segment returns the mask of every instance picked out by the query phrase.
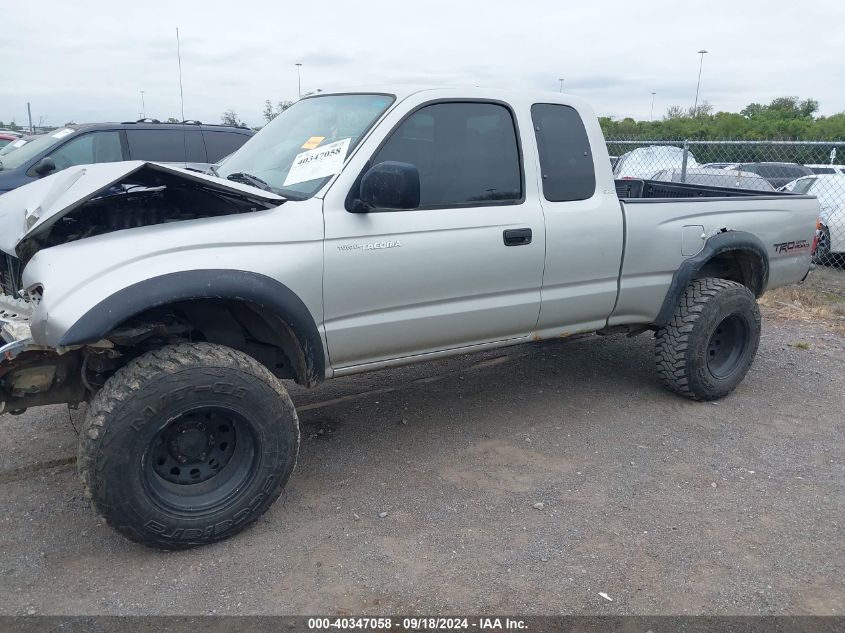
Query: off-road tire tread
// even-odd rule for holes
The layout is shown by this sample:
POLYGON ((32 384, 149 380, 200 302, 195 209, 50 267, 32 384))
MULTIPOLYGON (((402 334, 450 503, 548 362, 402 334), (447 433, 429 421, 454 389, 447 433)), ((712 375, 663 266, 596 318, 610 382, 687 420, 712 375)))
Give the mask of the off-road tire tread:
POLYGON ((690 388, 687 361, 688 340, 705 306, 723 291, 734 288, 746 291, 753 297, 753 293, 740 283, 720 278, 703 278, 694 280, 688 287, 677 305, 668 324, 658 330, 656 337, 656 355, 658 374, 665 385, 671 390, 690 399, 701 401, 716 399, 695 392, 690 388))
MULTIPOLYGON (((94 490, 97 466, 97 457, 108 436, 111 417, 149 381, 161 378, 162 374, 175 374, 183 370, 199 367, 230 368, 251 374, 257 379, 274 387, 289 415, 296 418, 295 408, 287 392, 279 380, 265 367, 247 354, 222 345, 201 342, 170 345, 135 358, 115 373, 95 396, 88 407, 81 431, 78 450, 77 469, 85 494, 110 527, 132 540, 163 549, 185 549, 201 543, 193 542, 171 542, 146 533, 142 535, 133 527, 123 524, 111 511, 110 507, 98 504, 94 490)), ((255 522, 279 496, 286 483, 285 478, 279 478, 274 488, 268 495, 266 503, 239 527, 239 531, 255 522)), ((299 440, 299 431, 297 426, 297 445, 299 440)))

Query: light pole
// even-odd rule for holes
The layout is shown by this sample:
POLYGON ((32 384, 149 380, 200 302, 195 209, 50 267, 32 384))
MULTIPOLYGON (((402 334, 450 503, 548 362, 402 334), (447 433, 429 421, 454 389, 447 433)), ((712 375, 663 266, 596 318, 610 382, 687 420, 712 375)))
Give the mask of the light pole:
POLYGON ((559 78, 560 86, 559 92, 562 93, 563 91, 564 78, 559 78))
POLYGON ((141 90, 140 93, 142 103, 142 107, 141 118, 145 118, 145 109, 144 90, 141 90))
POLYGON ((704 49, 698 51, 698 54, 700 54, 700 66, 699 70, 697 87, 693 111, 693 116, 697 116, 697 106, 699 94, 701 76, 703 64, 703 56, 709 52, 704 49))
POLYGON ((651 94, 652 98, 651 102, 650 115, 649 120, 652 121, 653 119, 653 114, 654 104, 656 92, 652 91, 651 94))
POLYGON ((298 95, 300 99, 302 95, 301 90, 301 71, 302 63, 296 63, 295 66, 297 67, 298 89, 298 95))

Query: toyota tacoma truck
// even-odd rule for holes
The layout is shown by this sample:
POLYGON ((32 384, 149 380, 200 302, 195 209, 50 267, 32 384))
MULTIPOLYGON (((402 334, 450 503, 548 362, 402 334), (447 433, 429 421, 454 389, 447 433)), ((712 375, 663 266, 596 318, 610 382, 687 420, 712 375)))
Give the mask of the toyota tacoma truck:
POLYGON ((154 163, 128 162, 72 167, 1 196, 0 411, 12 414, 47 404, 87 405, 78 451, 78 469, 86 494, 111 526, 134 541, 161 548, 183 548, 224 539, 254 522, 277 499, 295 467, 300 440, 297 415, 282 380, 313 388, 326 379, 503 346, 588 333, 655 333, 657 372, 669 389, 692 400, 716 400, 737 388, 755 357, 761 327, 756 298, 767 289, 805 279, 819 207, 815 197, 632 179, 615 182, 599 123, 587 103, 567 95, 452 88, 325 93, 302 99, 266 126, 210 175, 154 163))

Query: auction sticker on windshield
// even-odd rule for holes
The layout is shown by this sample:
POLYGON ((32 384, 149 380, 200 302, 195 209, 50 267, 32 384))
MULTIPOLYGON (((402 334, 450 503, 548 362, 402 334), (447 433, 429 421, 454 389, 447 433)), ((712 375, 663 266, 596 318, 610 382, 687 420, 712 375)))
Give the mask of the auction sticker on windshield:
POLYGON ((308 150, 314 149, 320 145, 320 143, 326 138, 323 136, 311 136, 300 148, 308 150))
POLYGON ((341 169, 347 153, 351 139, 348 138, 298 154, 295 158, 282 187, 318 179, 338 173, 341 169))
POLYGON ((58 139, 64 138, 66 136, 73 133, 75 131, 72 129, 65 128, 65 129, 59 131, 52 134, 52 137, 58 139))

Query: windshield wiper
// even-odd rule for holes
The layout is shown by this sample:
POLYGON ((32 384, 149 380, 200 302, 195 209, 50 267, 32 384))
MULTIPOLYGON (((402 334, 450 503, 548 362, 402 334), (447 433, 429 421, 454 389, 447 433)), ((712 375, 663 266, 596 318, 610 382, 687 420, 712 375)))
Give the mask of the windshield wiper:
POLYGON ((235 172, 226 176, 226 179, 245 184, 267 191, 272 191, 271 187, 268 183, 261 179, 245 172, 235 172))

